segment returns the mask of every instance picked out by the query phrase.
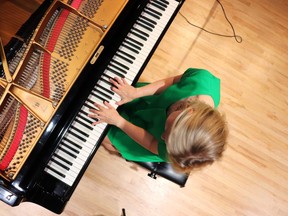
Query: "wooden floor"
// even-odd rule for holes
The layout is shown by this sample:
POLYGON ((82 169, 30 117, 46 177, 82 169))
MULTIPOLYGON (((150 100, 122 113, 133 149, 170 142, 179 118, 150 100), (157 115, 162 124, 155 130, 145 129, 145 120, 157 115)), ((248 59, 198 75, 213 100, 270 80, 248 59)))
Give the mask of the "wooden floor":
MULTIPOLYGON (((127 216, 229 216, 288 216, 288 210, 288 63, 288 41, 288 1, 284 0, 222 0, 227 15, 234 26, 237 34, 243 38, 243 43, 238 43, 232 38, 225 38, 209 34, 189 25, 182 16, 178 15, 160 45, 141 77, 142 81, 151 81, 181 73, 188 67, 207 68, 222 80, 222 98, 220 110, 226 114, 230 129, 229 145, 222 161, 200 171, 192 173, 185 187, 181 188, 161 177, 156 180, 147 177, 147 171, 116 157, 108 154, 100 148, 62 215, 67 216, 120 216, 122 208, 125 208, 127 216)), ((180 11, 192 23, 214 32, 231 35, 232 31, 216 1, 208 0, 187 0, 180 11)), ((0 0, 0 35, 6 43, 14 30, 18 28, 41 1, 0 0), (13 12, 8 10, 13 8, 13 12)), ((50 216, 55 214, 28 202, 13 208, 0 202, 0 215, 43 216, 50 216)))

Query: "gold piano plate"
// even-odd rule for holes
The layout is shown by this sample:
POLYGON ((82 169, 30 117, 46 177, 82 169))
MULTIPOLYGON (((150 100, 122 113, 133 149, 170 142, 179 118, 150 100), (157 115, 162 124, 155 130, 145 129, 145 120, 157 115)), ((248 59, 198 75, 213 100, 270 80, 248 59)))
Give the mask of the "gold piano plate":
POLYGON ((6 60, 2 42, 0 52, 4 71, 4 75, 0 79, 0 176, 8 180, 14 180, 22 166, 35 146, 53 116, 85 66, 93 55, 98 57, 102 53, 95 51, 105 49, 101 42, 127 3, 127 0, 74 0, 70 5, 65 1, 58 0, 53 2, 36 29, 29 42, 22 58, 17 66, 12 70, 12 66, 6 60))

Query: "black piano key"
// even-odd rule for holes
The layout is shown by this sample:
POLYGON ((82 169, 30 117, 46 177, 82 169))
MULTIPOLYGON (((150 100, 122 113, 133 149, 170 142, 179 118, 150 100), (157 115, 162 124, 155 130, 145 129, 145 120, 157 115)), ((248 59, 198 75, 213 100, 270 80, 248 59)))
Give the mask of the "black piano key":
MULTIPOLYGON (((139 51, 130 46, 126 45, 130 43, 128 42, 127 44, 126 42, 122 44, 122 46, 128 49, 136 54, 139 54, 139 51)), ((140 47, 140 49, 141 49, 141 48, 140 47)))
POLYGON ((47 164, 47 168, 55 173, 60 176, 64 178, 67 176, 62 173, 58 171, 52 167, 48 165, 47 164))
POLYGON ((126 48, 127 49, 128 49, 136 54, 139 54, 139 51, 129 46, 128 46, 124 43, 121 45, 126 48))
POLYGON ((58 159, 71 166, 73 165, 73 163, 59 155, 55 154, 53 154, 53 156, 58 158, 58 159))
MULTIPOLYGON (((96 97, 102 101, 105 102, 103 101, 107 101, 105 98, 100 95, 95 93, 92 91, 91 94, 92 95, 96 97)), ((95 108, 94 107, 94 109, 95 109, 95 108)))
POLYGON ((148 8, 144 8, 146 9, 152 13, 159 17, 159 20, 162 15, 161 13, 149 7, 146 7, 148 8))
POLYGON ((72 124, 70 128, 75 130, 76 131, 80 134, 81 134, 86 137, 90 137, 88 136, 90 135, 81 130, 77 128, 73 125, 72 124))
POLYGON ((150 10, 148 9, 150 8, 145 8, 144 11, 151 16, 155 18, 160 20, 160 17, 156 14, 154 13, 150 10))
POLYGON ((91 93, 93 93, 94 96, 96 96, 96 93, 93 92, 94 91, 100 94, 110 100, 112 100, 112 97, 109 95, 99 90, 94 87, 92 92, 91 93))
POLYGON ((106 92, 108 93, 106 94, 113 95, 115 94, 112 90, 108 89, 105 87, 99 84, 96 85, 96 86, 106 92))
POLYGON ((92 125, 88 125, 76 118, 75 121, 77 122, 86 128, 92 131, 93 129, 94 128, 90 126, 92 125))
MULTIPOLYGON (((124 70, 116 65, 110 62, 110 65, 109 63, 108 67, 112 67, 111 66, 117 69, 117 71, 121 72, 123 74, 127 74, 127 72, 128 71, 124 70)), ((111 91, 111 92, 115 93, 112 91, 111 91)))
POLYGON ((157 3, 158 4, 162 7, 165 8, 167 8, 167 4, 165 4, 165 3, 158 0, 154 0, 153 3, 153 4, 157 3))
MULTIPOLYGON (((111 82, 102 77, 100 79, 101 81, 106 83, 106 84, 111 86, 112 87, 113 86, 111 82)), ((112 59, 111 61, 113 61, 112 59)), ((116 61, 115 60, 115 62, 116 62, 116 61)))
POLYGON ((114 77, 112 77, 109 75, 104 73, 102 76, 102 77, 106 77, 108 80, 113 79, 114 81, 114 77))
MULTIPOLYGON (((144 45, 144 44, 136 40, 131 37, 127 36, 126 39, 131 42, 135 44, 140 47, 143 47, 144 45)), ((140 49, 141 51, 141 48, 140 49)))
POLYGON ((142 23, 145 24, 145 25, 150 27, 151 31, 154 31, 152 29, 156 28, 155 27, 155 25, 154 25, 149 22, 148 22, 145 20, 141 18, 141 20, 140 18, 137 22, 138 24, 142 23))
POLYGON ((157 4, 153 2, 150 2, 150 4, 159 9, 163 11, 165 11, 165 8, 161 5, 157 4))
POLYGON ((146 41, 147 41, 147 38, 143 36, 142 35, 137 33, 133 31, 129 32, 134 35, 140 39, 146 41))
POLYGON ((141 35, 145 38, 146 38, 146 41, 147 39, 149 36, 150 35, 145 32, 137 28, 133 27, 132 30, 136 31, 137 33, 141 35))
MULTIPOLYGON (((129 70, 131 69, 127 66, 121 63, 116 60, 112 59, 111 62, 116 64, 117 65, 122 66, 120 67, 127 69, 125 70, 129 70)), ((110 85, 112 85, 111 82, 110 85)))
POLYGON ((79 115, 78 116, 78 117, 86 121, 87 123, 91 124, 96 121, 91 119, 87 116, 90 115, 86 112, 82 110, 78 111, 84 115, 85 116, 79 115), (85 117, 86 115, 87 117, 88 118, 85 117))
POLYGON ((88 97, 86 101, 92 104, 95 104, 93 103, 95 102, 90 99, 88 97))
POLYGON ((153 31, 153 29, 145 25, 139 21, 137 21, 137 24, 147 30, 151 32, 153 31))
POLYGON ((160 1, 167 5, 171 4, 167 1, 165 0, 164 0, 158 0, 160 1))
MULTIPOLYGON (((69 130, 69 134, 73 135, 75 137, 80 140, 84 142, 88 141, 71 130, 69 130)), ((71 128, 70 127, 70 129, 71 129, 71 128)))
MULTIPOLYGON (((141 50, 141 46, 140 46, 135 43, 134 44, 132 40, 135 40, 129 37, 128 36, 125 40, 125 43, 129 44, 129 45, 138 50, 141 50)), ((138 53, 140 52, 138 51, 137 51, 138 53)), ((142 46, 143 48, 143 45, 142 46)))
MULTIPOLYGON (((117 76, 122 77, 120 78, 125 78, 125 76, 124 75, 109 67, 106 69, 113 73, 117 76)), ((112 99, 112 98, 111 97, 111 99, 112 99)))
POLYGON ((82 146, 79 145, 74 142, 68 138, 67 137, 63 137, 63 140, 69 143, 79 149, 82 149, 82 146))
POLYGON ((77 150, 71 146, 70 146, 67 144, 63 142, 61 142, 61 144, 73 152, 77 154, 81 153, 80 152, 80 151, 77 150))
POLYGON ((51 158, 51 162, 52 161, 63 168, 67 170, 70 170, 70 168, 61 163, 53 158, 51 158))
POLYGON ((59 146, 58 149, 62 151, 68 155, 76 159, 77 157, 77 155, 73 154, 72 153, 68 151, 64 148, 61 146, 59 146))
MULTIPOLYGON (((107 100, 105 98, 100 96, 99 94, 95 94, 94 92, 91 92, 91 96, 92 95, 96 97, 102 101, 103 101, 103 102, 107 100)), ((95 107, 94 108, 95 110, 95 107)))
MULTIPOLYGON (((95 107, 90 105, 89 104, 85 102, 83 105, 84 106, 88 108, 89 109, 95 109, 95 107)), ((93 103, 94 103, 94 102, 93 101, 93 103)))
POLYGON ((126 57, 122 55, 121 56, 119 51, 116 51, 118 52, 114 55, 122 59, 128 63, 133 64, 133 61, 126 57))
POLYGON ((157 22, 149 18, 142 15, 140 15, 140 18, 154 25, 157 25, 157 22))
POLYGON ((130 59, 131 59, 135 60, 136 58, 136 57, 129 54, 122 50, 118 50, 118 52, 126 56, 130 59))

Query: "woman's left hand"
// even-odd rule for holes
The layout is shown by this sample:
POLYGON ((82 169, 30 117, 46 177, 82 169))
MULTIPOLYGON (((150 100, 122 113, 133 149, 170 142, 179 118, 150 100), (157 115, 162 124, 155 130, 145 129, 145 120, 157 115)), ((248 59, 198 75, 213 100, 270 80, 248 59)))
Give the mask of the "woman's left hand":
POLYGON ((108 102, 104 101, 103 104, 104 105, 97 104, 99 103, 94 103, 96 109, 90 109, 91 114, 87 115, 90 116, 88 117, 95 118, 97 121, 92 124, 94 125, 105 122, 105 123, 117 126, 123 119, 119 114, 115 108, 108 102))

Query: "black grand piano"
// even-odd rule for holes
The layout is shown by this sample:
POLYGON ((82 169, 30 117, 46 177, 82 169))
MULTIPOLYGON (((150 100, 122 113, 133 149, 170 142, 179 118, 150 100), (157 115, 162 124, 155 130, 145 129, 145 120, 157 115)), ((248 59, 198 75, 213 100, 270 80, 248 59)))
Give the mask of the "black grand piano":
POLYGON ((117 76, 126 78, 131 85, 135 84, 172 21, 183 3, 182 0, 73 0, 67 1, 45 0, 4 48, 1 42, 0 88, 0 199, 10 205, 15 206, 25 201, 36 203, 56 213, 61 213, 76 187, 106 134, 109 127, 104 123, 91 127, 92 120, 87 116, 89 108, 96 102, 108 101, 116 108, 115 102, 119 99, 110 89, 109 78, 117 76))

